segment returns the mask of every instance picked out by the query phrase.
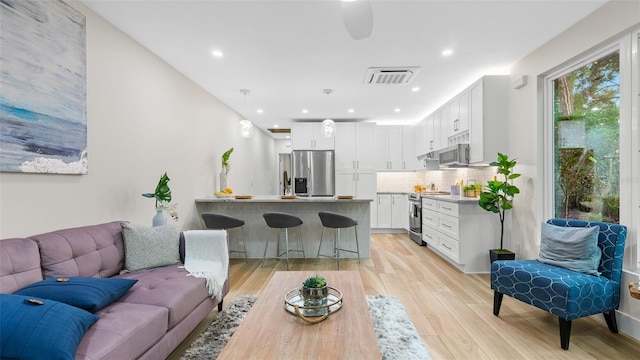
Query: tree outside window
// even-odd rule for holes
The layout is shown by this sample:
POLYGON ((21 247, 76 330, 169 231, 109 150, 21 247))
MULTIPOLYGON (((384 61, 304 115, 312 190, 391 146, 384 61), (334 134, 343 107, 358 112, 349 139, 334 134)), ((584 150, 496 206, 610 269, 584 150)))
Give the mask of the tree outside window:
POLYGON ((553 81, 554 91, 554 209, 556 217, 602 221, 619 223, 619 190, 620 186, 619 141, 619 100, 620 96, 619 77, 619 53, 615 52, 586 65, 553 81))

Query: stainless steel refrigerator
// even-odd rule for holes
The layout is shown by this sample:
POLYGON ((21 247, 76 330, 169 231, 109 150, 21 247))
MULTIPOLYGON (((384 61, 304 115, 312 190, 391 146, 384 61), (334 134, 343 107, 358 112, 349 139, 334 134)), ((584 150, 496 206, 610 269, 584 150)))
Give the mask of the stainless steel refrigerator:
POLYGON ((335 155, 333 150, 294 150, 292 153, 292 168, 293 186, 294 194, 300 196, 335 196, 335 155))

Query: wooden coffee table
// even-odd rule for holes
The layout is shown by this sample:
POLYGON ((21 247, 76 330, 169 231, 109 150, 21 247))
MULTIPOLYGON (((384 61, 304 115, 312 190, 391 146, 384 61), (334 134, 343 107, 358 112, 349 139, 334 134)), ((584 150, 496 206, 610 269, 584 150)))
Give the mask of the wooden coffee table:
POLYGON ((275 273, 259 295, 256 302, 217 359, 380 359, 381 355, 378 346, 360 276, 357 271, 325 271, 313 272, 281 271, 275 273), (290 290, 300 286, 305 279, 316 274, 325 277, 328 285, 338 289, 343 293, 343 305, 340 310, 332 314, 325 320, 317 324, 309 324, 284 309, 284 295, 290 290))

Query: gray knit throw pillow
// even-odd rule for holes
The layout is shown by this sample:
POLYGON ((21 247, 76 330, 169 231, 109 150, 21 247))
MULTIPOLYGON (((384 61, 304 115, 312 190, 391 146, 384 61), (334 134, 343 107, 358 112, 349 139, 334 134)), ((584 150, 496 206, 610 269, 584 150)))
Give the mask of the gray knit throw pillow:
POLYGON ((172 225, 153 227, 142 226, 124 222, 122 224, 125 253, 125 269, 128 271, 134 271, 179 263, 179 232, 177 228, 172 225))

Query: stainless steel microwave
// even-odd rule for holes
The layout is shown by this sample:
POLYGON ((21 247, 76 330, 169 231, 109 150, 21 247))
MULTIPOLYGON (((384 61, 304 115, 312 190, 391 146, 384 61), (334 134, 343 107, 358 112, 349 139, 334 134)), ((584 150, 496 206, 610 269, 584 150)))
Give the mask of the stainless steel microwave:
POLYGON ((438 155, 439 157, 439 165, 442 167, 464 167, 468 166, 469 162, 470 154, 469 155, 470 148, 468 143, 461 143, 441 150, 438 155))

